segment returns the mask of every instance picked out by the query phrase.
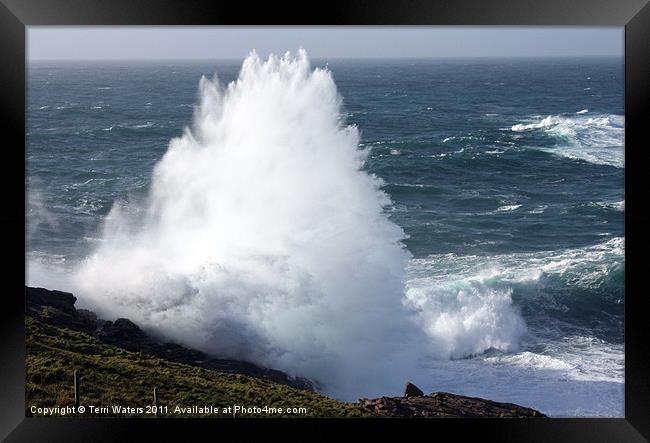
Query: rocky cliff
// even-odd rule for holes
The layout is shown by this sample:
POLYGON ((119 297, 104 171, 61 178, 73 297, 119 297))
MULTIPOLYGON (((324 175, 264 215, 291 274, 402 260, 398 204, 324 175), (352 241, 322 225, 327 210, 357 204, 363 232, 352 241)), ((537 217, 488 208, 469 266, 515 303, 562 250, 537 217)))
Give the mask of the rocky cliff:
MULTIPOLYGON (((269 381, 304 391, 315 391, 314 384, 303 378, 293 378, 281 371, 261 367, 249 362, 234 360, 212 358, 199 351, 187 348, 177 344, 155 340, 130 320, 123 318, 112 321, 100 320, 94 312, 75 308, 76 297, 69 293, 39 288, 26 287, 26 315, 42 323, 86 333, 103 343, 133 352, 137 352, 169 361, 231 374, 238 374, 269 381)), ((361 399, 357 402, 348 405, 373 416, 389 417, 545 417, 539 411, 509 403, 501 403, 483 399, 440 392, 425 395, 421 389, 411 383, 407 383, 403 397, 384 397, 373 399, 361 399)))
POLYGON ((88 334, 107 344, 112 345, 134 352, 139 352, 171 361, 228 373, 240 374, 252 377, 265 379, 299 389, 315 391, 313 384, 305 378, 293 378, 281 371, 261 367, 249 362, 236 360, 211 358, 202 352, 173 343, 157 341, 143 331, 129 319, 121 318, 112 322, 100 319, 93 312, 75 307, 76 298, 70 293, 39 288, 26 287, 26 314, 42 322, 83 332, 88 334))

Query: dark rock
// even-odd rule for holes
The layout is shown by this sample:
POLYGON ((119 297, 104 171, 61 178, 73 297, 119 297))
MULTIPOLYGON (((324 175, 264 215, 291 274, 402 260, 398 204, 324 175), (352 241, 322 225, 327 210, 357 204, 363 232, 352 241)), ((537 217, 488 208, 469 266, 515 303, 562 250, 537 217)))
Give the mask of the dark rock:
POLYGON ((509 403, 501 403, 483 399, 463 396, 442 392, 438 392, 428 395, 409 397, 383 397, 375 399, 359 399, 358 404, 370 412, 381 416, 398 417, 546 417, 540 412, 533 409, 509 403))
POLYGON ((76 310, 73 304, 76 302, 76 298, 70 293, 59 291, 52 291, 42 288, 36 288, 26 287, 26 300, 28 304, 46 307, 51 307, 66 314, 73 315, 76 310))
POLYGON ((409 382, 407 382, 405 389, 404 397, 415 397, 424 396, 424 392, 417 387, 417 386, 409 382))
POLYGON ((107 321, 103 322, 95 332, 94 336, 104 343, 118 346, 128 350, 139 352, 150 353, 145 351, 153 351, 157 348, 158 344, 142 331, 139 327, 129 320, 124 318, 119 318, 113 322, 107 321))
POLYGON ((52 291, 42 288, 34 288, 26 287, 25 293, 26 307, 26 313, 40 321, 57 326, 78 330, 91 334, 96 329, 97 323, 97 317, 91 311, 81 310, 77 310, 74 306, 76 299, 71 293, 59 291, 52 291))
POLYGON ((310 380, 298 377, 294 378, 281 371, 261 367, 249 362, 226 359, 214 359, 197 350, 186 348, 174 343, 163 343, 153 338, 128 319, 120 318, 112 322, 99 319, 94 312, 82 309, 77 310, 74 306, 76 299, 72 294, 59 291, 51 291, 46 289, 26 287, 26 300, 27 314, 42 322, 57 326, 81 331, 93 336, 102 342, 134 352, 138 352, 171 361, 229 373, 245 375, 268 380, 303 390, 315 391, 315 387, 310 380))
POLYGON ((99 325, 102 321, 98 319, 95 313, 91 311, 83 309, 78 309, 74 318, 74 324, 76 328, 91 335, 95 332, 99 325))
POLYGON ((83 309, 77 309, 76 311, 77 317, 80 321, 85 323, 96 328, 98 327, 100 321, 95 313, 89 310, 83 309))

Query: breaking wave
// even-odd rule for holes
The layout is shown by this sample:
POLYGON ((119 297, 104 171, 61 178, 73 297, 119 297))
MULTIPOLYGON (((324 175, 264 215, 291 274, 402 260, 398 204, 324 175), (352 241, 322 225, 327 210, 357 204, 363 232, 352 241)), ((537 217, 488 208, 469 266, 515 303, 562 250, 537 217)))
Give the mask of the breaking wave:
POLYGON ((142 206, 115 204, 104 224, 102 242, 77 270, 74 278, 82 300, 104 315, 128 317, 157 333, 216 355, 246 359, 316 380, 330 394, 340 397, 367 395, 398 390, 416 363, 412 348, 425 340, 403 303, 405 267, 410 255, 401 242, 405 233, 382 212, 391 199, 380 189, 381 180, 361 170, 368 151, 359 149, 358 128, 340 123, 341 101, 329 70, 311 68, 304 50, 296 56, 270 57, 264 62, 253 52, 243 63, 238 79, 224 87, 217 78, 200 80, 200 103, 195 112, 193 128, 171 141, 167 152, 154 169, 148 202, 142 206))
POLYGON ((574 117, 548 116, 540 120, 527 123, 515 124, 510 129, 515 132, 522 133, 540 131, 556 140, 556 146, 540 149, 563 157, 585 161, 590 163, 614 166, 620 168, 624 168, 624 117, 619 115, 612 115, 589 117, 583 111, 578 112, 579 116, 574 117))

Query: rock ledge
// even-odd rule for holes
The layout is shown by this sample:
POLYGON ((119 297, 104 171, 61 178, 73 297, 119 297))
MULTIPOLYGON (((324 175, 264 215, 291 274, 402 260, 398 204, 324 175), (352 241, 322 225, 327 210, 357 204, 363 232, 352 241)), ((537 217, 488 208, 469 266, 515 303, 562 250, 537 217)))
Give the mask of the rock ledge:
POLYGON ((411 383, 407 383, 404 397, 384 397, 373 399, 361 399, 357 402, 361 407, 376 415, 391 417, 508 417, 512 418, 535 417, 546 417, 540 412, 535 410, 510 403, 502 403, 473 397, 469 397, 443 392, 436 392, 425 396, 421 390, 411 383))

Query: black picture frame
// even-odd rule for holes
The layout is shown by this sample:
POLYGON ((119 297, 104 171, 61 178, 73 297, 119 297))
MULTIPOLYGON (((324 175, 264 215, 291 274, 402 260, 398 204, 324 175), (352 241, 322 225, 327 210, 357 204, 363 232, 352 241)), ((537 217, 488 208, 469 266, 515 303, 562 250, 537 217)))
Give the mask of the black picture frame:
POLYGON ((404 436, 406 431, 423 431, 419 435, 437 438, 444 432, 456 439, 473 438, 504 441, 583 441, 598 442, 644 441, 650 439, 650 343, 645 333, 650 312, 644 285, 645 260, 650 228, 645 193, 650 187, 645 158, 648 145, 645 133, 650 99, 650 6, 646 0, 540 0, 376 1, 338 1, 282 6, 274 2, 255 4, 201 0, 0 0, 0 91, 4 148, 0 183, 3 199, 0 221, 5 257, 2 298, 0 302, 1 356, 0 437, 12 441, 108 441, 129 439, 136 433, 147 431, 149 440, 167 439, 172 431, 185 436, 199 430, 214 438, 226 438, 225 430, 242 433, 253 428, 291 432, 283 435, 297 439, 340 434, 353 427, 365 424, 367 436, 382 434, 389 430, 404 436), (626 196, 625 229, 625 418, 527 419, 452 419, 422 420, 392 419, 265 420, 145 419, 25 418, 24 261, 18 259, 25 251, 25 125, 25 57, 26 27, 40 25, 225 25, 231 24, 272 25, 525 25, 625 26, 625 192, 626 196))

